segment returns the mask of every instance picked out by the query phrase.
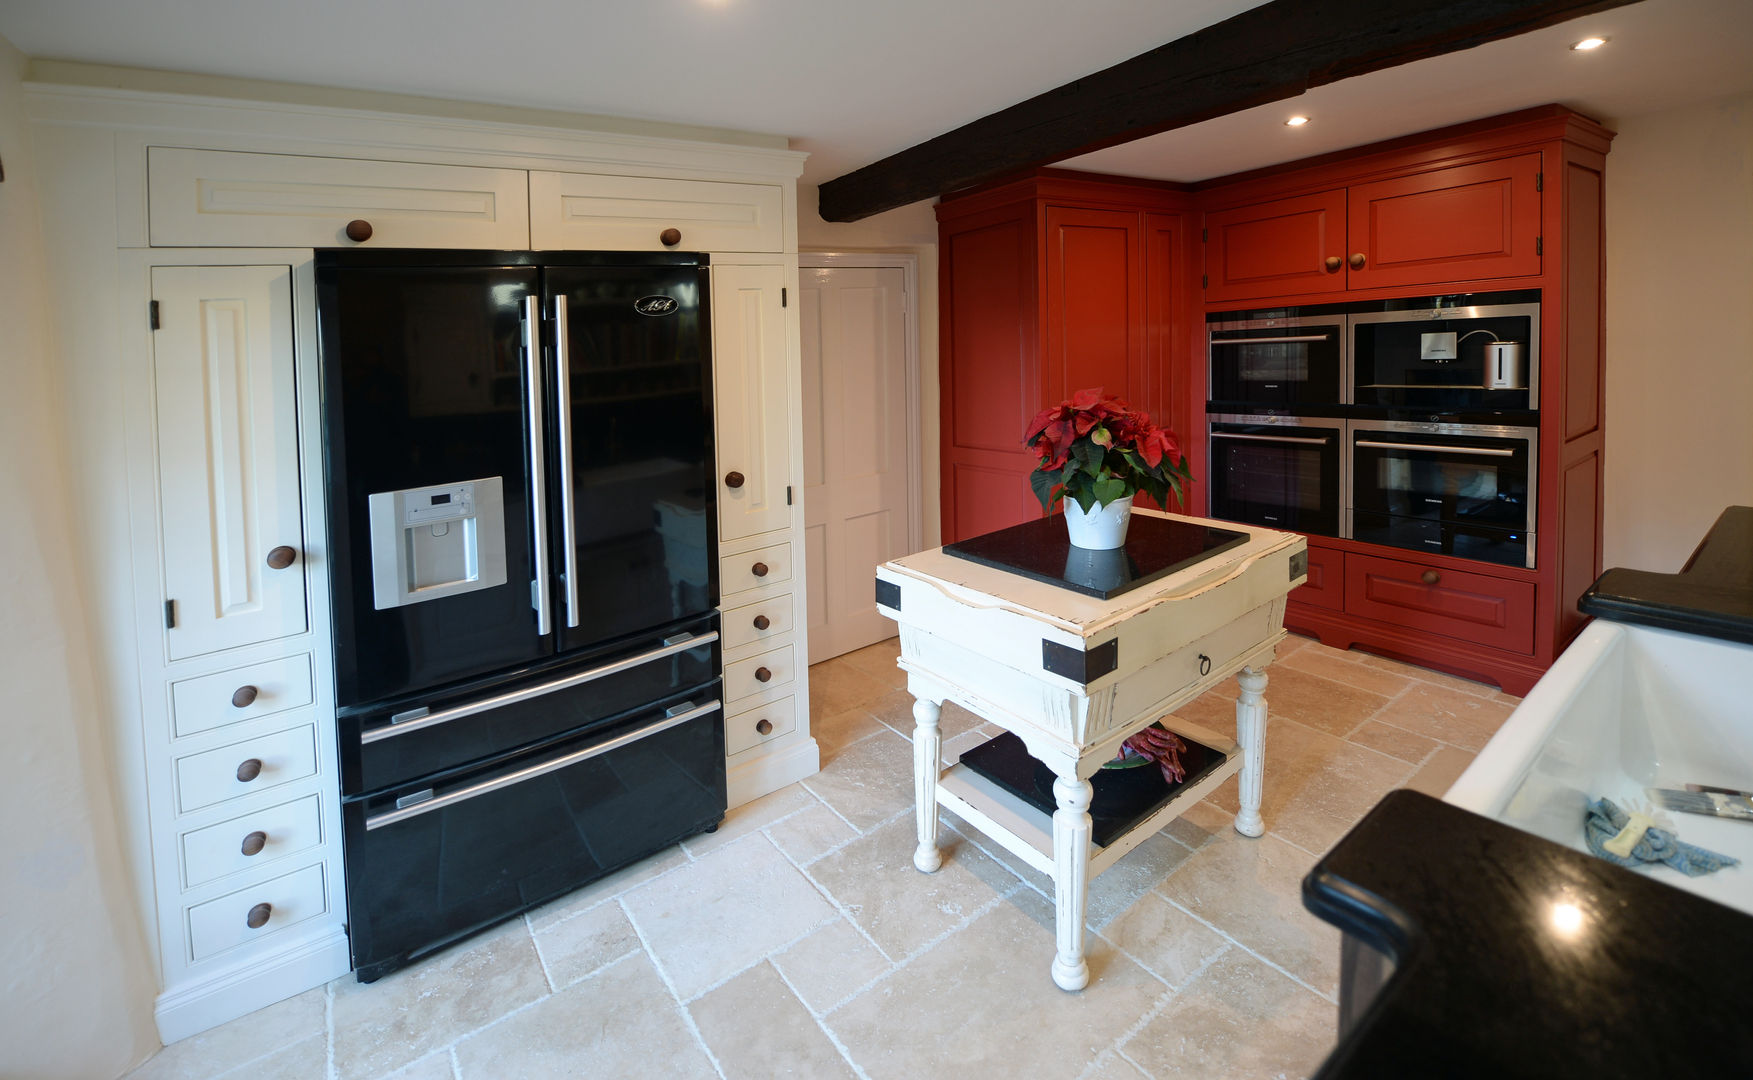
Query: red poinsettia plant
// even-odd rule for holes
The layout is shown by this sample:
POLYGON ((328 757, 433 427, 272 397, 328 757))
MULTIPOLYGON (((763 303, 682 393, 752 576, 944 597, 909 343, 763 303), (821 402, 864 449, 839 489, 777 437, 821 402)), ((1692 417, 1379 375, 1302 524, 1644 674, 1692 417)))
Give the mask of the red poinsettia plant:
POLYGON ((1035 415, 1025 434, 1025 444, 1037 450, 1041 461, 1030 477, 1032 489, 1046 512, 1062 497, 1075 500, 1085 513, 1143 491, 1164 508, 1171 493, 1178 499, 1192 476, 1174 433, 1153 423, 1148 413, 1116 397, 1105 395, 1102 388, 1082 389, 1070 398, 1035 415))

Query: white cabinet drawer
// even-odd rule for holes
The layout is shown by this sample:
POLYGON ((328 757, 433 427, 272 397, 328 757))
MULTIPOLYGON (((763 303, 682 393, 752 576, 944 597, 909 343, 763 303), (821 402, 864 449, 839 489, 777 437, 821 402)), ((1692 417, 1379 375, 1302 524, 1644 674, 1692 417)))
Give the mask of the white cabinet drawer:
POLYGON ((177 738, 311 704, 314 693, 310 655, 302 654, 172 683, 173 731, 177 738))
POLYGON ((189 888, 314 847, 323 841, 318 795, 313 794, 304 798, 249 814, 184 834, 182 838, 184 887, 189 888))
POLYGON ((720 562, 721 594, 727 596, 755 588, 770 586, 789 581, 792 575, 791 544, 782 543, 736 555, 722 556, 720 562))
POLYGON ((677 250, 700 251, 779 252, 784 249, 781 188, 776 185, 720 182, 536 171, 529 174, 532 248, 541 249, 677 250), (680 236, 666 245, 662 235, 673 228, 680 236))
POLYGON ((521 249, 529 244, 527 173, 516 170, 156 147, 149 148, 149 242, 155 246, 333 247, 355 245, 346 232, 349 222, 361 220, 371 224, 368 246, 521 249))
POLYGON ((789 644, 725 666, 723 680, 725 700, 732 703, 759 693, 784 686, 792 682, 795 676, 795 645, 789 644))
POLYGON ((723 611, 721 635, 725 652, 758 642, 776 639, 790 632, 793 626, 793 594, 786 593, 723 611))
POLYGON ((188 940, 191 962, 200 962, 233 947, 253 941, 324 913, 328 907, 323 865, 319 863, 188 909, 188 940), (258 927, 250 927, 251 912, 266 904, 266 920, 258 927))
POLYGON ((174 764, 179 809, 186 812, 313 775, 317 771, 313 723, 307 722, 296 727, 178 759, 174 764), (259 769, 248 781, 239 778, 252 772, 251 762, 259 769))
POLYGON ((788 696, 727 718, 725 722, 726 750, 727 756, 734 755, 796 730, 796 710, 794 697, 788 696))

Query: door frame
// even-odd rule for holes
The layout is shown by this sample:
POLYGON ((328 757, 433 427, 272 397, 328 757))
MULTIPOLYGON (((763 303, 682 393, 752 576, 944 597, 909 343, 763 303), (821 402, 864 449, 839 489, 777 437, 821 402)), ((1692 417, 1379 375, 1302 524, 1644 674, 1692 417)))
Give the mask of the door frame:
POLYGON ((900 268, 903 274, 903 322, 907 437, 907 540, 911 552, 919 551, 923 544, 922 418, 920 414, 922 399, 918 321, 919 286, 918 255, 909 253, 843 252, 801 252, 798 257, 800 270, 820 268, 900 268))

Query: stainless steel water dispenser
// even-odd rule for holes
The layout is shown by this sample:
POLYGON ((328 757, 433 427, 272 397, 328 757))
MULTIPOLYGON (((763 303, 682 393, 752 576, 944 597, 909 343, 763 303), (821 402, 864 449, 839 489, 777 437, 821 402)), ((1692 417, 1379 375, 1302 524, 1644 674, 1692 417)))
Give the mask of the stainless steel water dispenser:
POLYGON ((505 584, 507 576, 502 480, 501 476, 368 495, 372 557, 374 607, 379 610, 418 603, 505 584))

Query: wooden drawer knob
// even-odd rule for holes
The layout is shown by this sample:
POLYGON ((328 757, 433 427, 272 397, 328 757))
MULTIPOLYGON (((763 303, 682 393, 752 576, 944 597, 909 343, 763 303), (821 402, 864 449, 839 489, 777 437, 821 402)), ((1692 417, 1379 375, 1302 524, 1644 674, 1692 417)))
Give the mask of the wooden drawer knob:
POLYGON ((1428 585, 1434 585, 1439 583, 1441 579, 1440 573, 1433 569, 1427 569, 1421 575, 1421 580, 1428 585))
POLYGON ((271 904, 264 902, 255 905, 250 909, 246 918, 246 925, 251 929, 260 929, 268 922, 272 912, 271 904))
POLYGON ((266 563, 270 569, 281 570, 291 567, 297 556, 296 549, 287 545, 279 545, 270 550, 266 558, 266 563))
POLYGON ((757 561, 751 568, 753 575, 757 577, 765 577, 769 573, 770 569, 766 563, 757 561))
POLYGON ((1349 265, 1352 269, 1360 269, 1364 268, 1366 261, 1364 253, 1352 253, 1348 259, 1349 265))
POLYGON ((773 728, 771 722, 765 718, 757 721, 755 728, 758 733, 764 736, 770 734, 773 728))
POLYGON ((734 489, 741 488, 744 484, 746 478, 740 472, 732 471, 725 475, 725 483, 727 487, 734 489))
POLYGON ((763 666, 757 668, 753 675, 758 682, 765 683, 771 681, 772 677, 772 672, 767 667, 763 666))
POLYGON ((251 705, 258 699, 258 688, 252 685, 245 685, 236 689, 230 699, 231 705, 236 708, 245 708, 251 705))
POLYGON ((251 832, 243 839, 240 849, 242 856, 254 856, 258 854, 264 849, 267 839, 267 834, 260 830, 251 832))
POLYGON ((673 227, 666 229, 661 232, 659 238, 661 243, 667 247, 673 247, 679 244, 681 240, 681 234, 679 230, 673 227))
POLYGON ((364 242, 370 239, 373 234, 373 227, 369 222, 363 219, 355 219, 348 222, 344 230, 346 237, 355 242, 364 242))
POLYGON ((1325 268, 1328 273, 1335 273, 1340 270, 1344 264, 1344 260, 1338 256, 1330 256, 1325 259, 1325 268))
POLYGON ((771 622, 767 616, 763 615, 756 615, 753 620, 753 626, 758 630, 764 631, 770 628, 771 622))
POLYGON ((254 780, 260 775, 263 766, 261 761, 255 758, 251 758, 241 762, 236 771, 236 779, 240 782, 248 783, 254 780))

